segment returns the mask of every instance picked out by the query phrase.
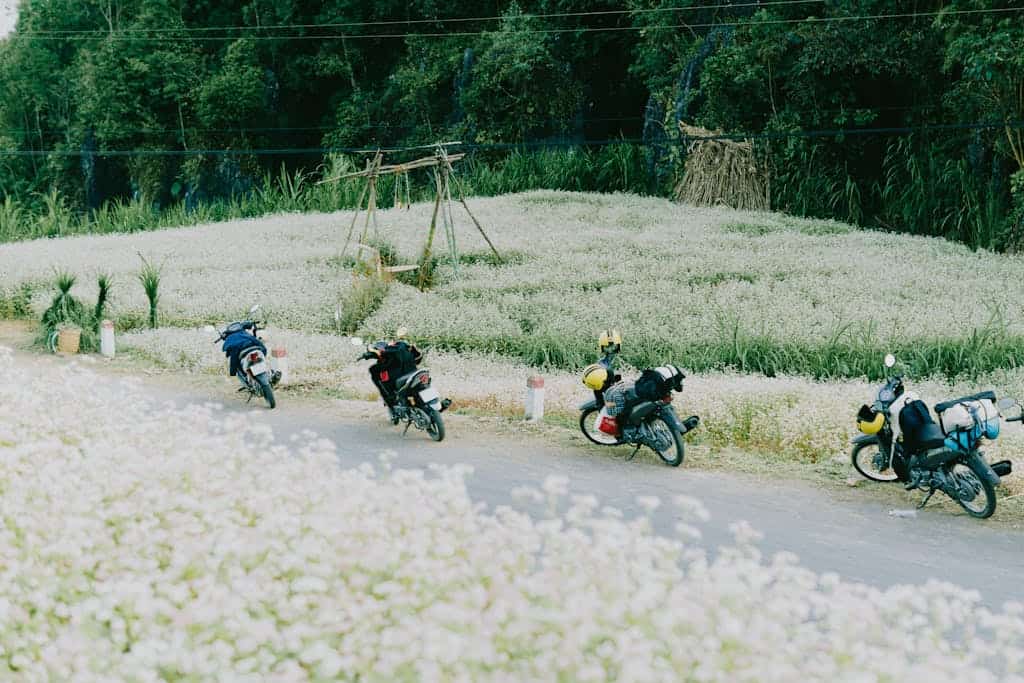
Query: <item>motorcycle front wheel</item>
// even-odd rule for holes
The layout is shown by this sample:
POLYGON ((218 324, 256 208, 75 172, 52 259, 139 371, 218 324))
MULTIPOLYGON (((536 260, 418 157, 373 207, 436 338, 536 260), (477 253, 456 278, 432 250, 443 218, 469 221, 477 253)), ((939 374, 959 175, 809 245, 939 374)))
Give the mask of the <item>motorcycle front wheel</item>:
POLYGON ((949 471, 956 484, 958 491, 956 501, 972 517, 983 519, 990 517, 994 513, 996 506, 996 494, 993 486, 986 478, 982 472, 976 470, 972 463, 966 464, 957 461, 949 471))
POLYGON ((267 373, 261 373, 256 379, 261 388, 262 394, 266 401, 270 409, 274 409, 276 406, 276 401, 267 373))
POLYGON ((614 436, 601 431, 598 427, 600 408, 594 407, 583 410, 579 420, 580 429, 587 439, 596 444, 606 446, 619 444, 619 440, 614 436))
POLYGON ((668 444, 663 450, 659 450, 655 446, 648 444, 666 464, 676 467, 682 464, 684 457, 684 444, 678 432, 667 422, 661 417, 657 417, 647 424, 648 428, 653 432, 656 439, 661 443, 668 444))
POLYGON ((896 481, 898 476, 889 463, 883 469, 879 469, 878 462, 882 456, 880 443, 876 440, 867 442, 859 443, 852 448, 851 457, 852 463, 857 472, 867 479, 878 482, 889 482, 896 481))

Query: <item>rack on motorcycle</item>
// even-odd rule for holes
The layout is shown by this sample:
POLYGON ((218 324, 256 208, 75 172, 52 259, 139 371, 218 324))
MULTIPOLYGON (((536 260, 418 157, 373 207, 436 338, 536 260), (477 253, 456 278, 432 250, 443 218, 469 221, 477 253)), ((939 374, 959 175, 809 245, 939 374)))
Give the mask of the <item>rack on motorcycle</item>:
MULTIPOLYGON (((1013 470, 1009 460, 988 464, 980 447, 982 440, 999 438, 999 417, 1008 422, 1021 421, 1020 405, 1015 399, 1007 398, 997 401, 994 391, 986 391, 938 403, 933 408, 940 421, 936 423, 926 405, 911 391, 906 391, 902 375, 894 373, 885 380, 871 406, 863 405, 857 414, 857 427, 863 434, 854 439, 851 458, 854 468, 865 478, 875 481, 901 481, 907 490, 920 489, 928 492, 918 507, 924 507, 936 491, 944 492, 974 517, 986 518, 992 515, 996 505, 995 486, 1013 470), (1018 410, 1017 417, 1007 416, 1015 406, 1018 410)), ((896 358, 888 353, 883 363, 889 371, 896 366, 896 358)))
MULTIPOLYGON (((396 425, 403 421, 407 422, 402 436, 407 433, 411 425, 425 432, 435 441, 439 442, 445 438, 445 427, 441 414, 452 404, 450 399, 443 399, 431 385, 432 381, 429 368, 418 368, 396 378, 390 378, 387 368, 378 368, 381 385, 377 387, 380 391, 388 391, 391 399, 390 411, 392 424, 396 425), (389 385, 391 389, 386 389, 383 385, 389 385)), ((359 360, 376 360, 375 368, 383 361, 389 342, 380 340, 366 346, 366 350, 360 355, 359 360)), ((353 346, 364 346, 364 340, 359 337, 353 337, 349 340, 353 346)))
POLYGON ((594 399, 580 405, 581 414, 579 420, 580 429, 587 439, 596 444, 606 446, 632 445, 635 449, 627 459, 632 459, 644 445, 649 447, 669 466, 678 466, 683 462, 685 451, 683 436, 699 426, 699 416, 693 415, 681 421, 672 407, 673 392, 682 392, 685 375, 672 364, 644 371, 636 382, 625 382, 614 368, 616 359, 621 349, 621 338, 617 331, 601 334, 599 349, 602 354, 601 360, 585 368, 583 382, 594 391, 594 399))
POLYGON ((277 406, 273 388, 280 380, 281 373, 270 369, 266 354, 266 348, 259 334, 260 328, 266 326, 257 320, 257 314, 261 308, 259 303, 248 309, 249 320, 230 322, 212 343, 223 343, 222 349, 229 358, 229 369, 233 368, 242 386, 237 391, 248 391, 247 403, 254 397, 263 397, 271 410, 277 406))

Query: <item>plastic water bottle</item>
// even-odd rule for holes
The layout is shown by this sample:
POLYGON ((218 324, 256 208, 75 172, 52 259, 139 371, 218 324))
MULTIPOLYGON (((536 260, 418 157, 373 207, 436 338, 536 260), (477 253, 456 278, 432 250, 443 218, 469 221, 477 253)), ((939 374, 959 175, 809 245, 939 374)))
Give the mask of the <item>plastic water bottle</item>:
POLYGON ((917 514, 917 510, 911 509, 893 509, 889 511, 889 515, 894 517, 905 518, 916 518, 917 514))

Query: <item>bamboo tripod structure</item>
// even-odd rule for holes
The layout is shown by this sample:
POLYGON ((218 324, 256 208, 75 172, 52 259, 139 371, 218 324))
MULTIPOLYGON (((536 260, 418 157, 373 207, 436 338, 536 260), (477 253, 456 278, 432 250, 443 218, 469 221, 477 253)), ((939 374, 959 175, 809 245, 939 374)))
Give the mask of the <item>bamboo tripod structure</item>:
POLYGON ((366 182, 362 190, 341 251, 342 257, 347 251, 366 198, 366 216, 362 233, 357 244, 357 250, 364 250, 376 255, 376 271, 379 277, 389 274, 419 268, 418 286, 422 291, 426 285, 427 265, 430 259, 440 213, 454 273, 458 276, 458 255, 453 214, 451 185, 454 180, 458 200, 500 263, 503 259, 477 219, 470 210, 464 196, 461 184, 455 175, 452 164, 464 158, 465 153, 449 154, 445 145, 459 143, 436 143, 434 155, 402 164, 383 165, 383 152, 378 149, 362 170, 323 180, 319 184, 354 178, 365 178, 366 182), (378 178, 383 175, 396 175, 395 200, 396 207, 402 208, 399 186, 404 182, 405 201, 404 208, 409 208, 409 189, 408 172, 419 169, 431 169, 435 188, 435 200, 433 212, 419 265, 382 267, 379 251, 366 244, 370 223, 374 224, 374 236, 379 235, 376 217, 378 178))

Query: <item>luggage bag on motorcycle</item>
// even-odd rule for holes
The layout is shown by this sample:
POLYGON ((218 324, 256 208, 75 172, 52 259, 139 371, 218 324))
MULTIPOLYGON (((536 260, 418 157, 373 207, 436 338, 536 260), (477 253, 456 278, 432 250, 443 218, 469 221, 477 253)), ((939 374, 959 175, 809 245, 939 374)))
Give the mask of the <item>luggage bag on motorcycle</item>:
POLYGON ((672 365, 668 365, 650 369, 644 370, 636 382, 634 388, 638 399, 650 401, 655 401, 670 393, 673 389, 681 391, 682 381, 685 376, 679 369, 672 365))
POLYGON ((1000 431, 1000 420, 998 411, 993 400, 988 398, 967 399, 969 400, 956 400, 937 405, 936 409, 939 414, 940 425, 951 446, 965 450, 971 450, 982 436, 991 439, 998 438, 1000 431))

